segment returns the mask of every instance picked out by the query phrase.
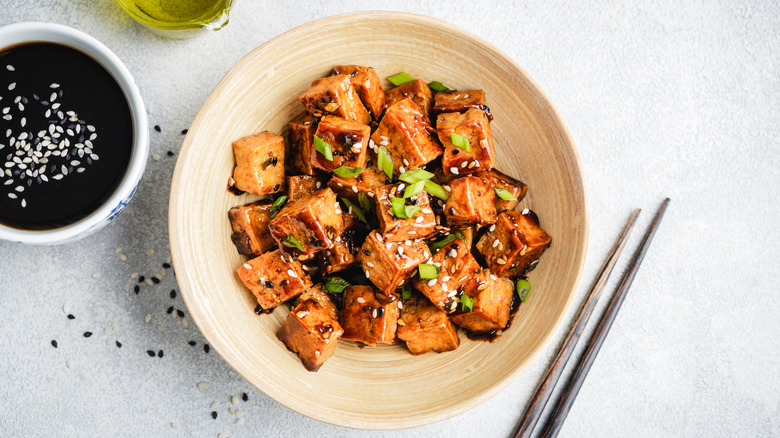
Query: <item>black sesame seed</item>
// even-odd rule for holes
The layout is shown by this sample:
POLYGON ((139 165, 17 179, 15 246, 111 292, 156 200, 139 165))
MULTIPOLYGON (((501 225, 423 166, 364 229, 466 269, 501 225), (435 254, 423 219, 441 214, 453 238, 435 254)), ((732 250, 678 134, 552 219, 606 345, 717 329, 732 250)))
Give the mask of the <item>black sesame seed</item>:
POLYGON ((191 346, 195 346, 197 343, 194 341, 190 341, 187 343, 191 346))
POLYGON ((212 411, 211 413, 211 417, 214 419, 217 419, 218 413, 216 411, 212 411))
POLYGON ((155 357, 156 353, 155 352, 151 350, 147 350, 147 354, 151 357, 155 357))
POLYGON ((273 282, 272 282, 269 280, 268 279, 265 283, 265 286, 268 288, 273 288, 274 286, 273 282))
POLYGON ((143 276, 138 277, 138 283, 143 283, 145 280, 146 279, 145 276, 141 275, 143 276))
POLYGON ((271 165, 274 166, 276 166, 278 163, 278 157, 272 157, 271 161, 271 165))
POLYGON ((174 310, 174 307, 172 306, 167 309, 167 314, 171 314, 174 310))
POLYGON ((367 250, 362 250, 363 254, 367 256, 370 256, 370 252, 367 250))
POLYGON ((280 188, 280 184, 276 184, 273 188, 274 191, 278 191, 280 188))
POLYGON ((188 129, 183 129, 181 132, 182 135, 186 135, 188 133, 188 129))
POLYGON ((163 263, 162 266, 163 268, 167 269, 171 268, 171 265, 168 263, 163 263))
POLYGON ((377 317, 382 317, 384 313, 384 308, 380 307, 377 310, 377 317))
POLYGON ((123 347, 122 346, 122 345, 119 341, 115 341, 116 346, 119 348, 123 347))
POLYGON ((170 294, 170 298, 173 299, 177 298, 176 297, 176 292, 175 290, 171 290, 170 294))
POLYGON ((161 132, 161 127, 159 125, 155 125, 154 128, 155 131, 160 132, 161 132))
POLYGON ((210 346, 208 344, 204 344, 204 349, 205 353, 209 353, 210 350, 210 346))
POLYGON ((154 284, 159 284, 161 280, 156 277, 152 277, 151 279, 154 284))
POLYGON ((248 401, 248 397, 247 393, 243 393, 242 398, 243 401, 246 402, 248 401))
POLYGON ((452 151, 453 155, 455 155, 459 154, 460 151, 457 149, 456 149, 452 151))
POLYGON ((135 284, 134 289, 135 294, 138 294, 140 292, 140 288, 137 284, 136 286, 135 284))
POLYGON ((184 316, 184 312, 181 310, 177 309, 177 314, 178 316, 183 318, 184 316))
POLYGON ((55 348, 59 347, 58 346, 58 344, 56 340, 52 340, 51 343, 51 345, 55 348))
POLYGON ((157 354, 159 358, 162 358, 164 354, 163 350, 159 350, 157 354))
POLYGON ((93 333, 88 331, 86 333, 85 331, 83 335, 86 339, 87 338, 91 337, 93 333))
POLYGON ((285 286, 289 284, 289 280, 285 279, 280 282, 280 286, 284 287, 285 286))
POLYGON ((71 320, 75 319, 75 316, 71 314, 69 314, 68 313, 67 318, 71 320))
POLYGON ((173 152, 169 150, 168 152, 167 150, 167 155, 170 156, 174 156, 174 152, 173 152))

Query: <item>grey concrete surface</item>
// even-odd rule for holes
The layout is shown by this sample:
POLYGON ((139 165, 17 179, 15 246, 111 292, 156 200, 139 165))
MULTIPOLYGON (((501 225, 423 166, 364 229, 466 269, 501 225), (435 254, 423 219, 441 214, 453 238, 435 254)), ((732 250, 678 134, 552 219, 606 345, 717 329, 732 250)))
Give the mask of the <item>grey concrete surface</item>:
MULTIPOLYGON (((579 303, 627 216, 635 206, 646 210, 638 225, 643 228, 661 199, 669 195, 673 201, 624 306, 562 430, 563 437, 780 436, 780 306, 777 299, 780 281, 780 196, 780 6, 774 1, 590 2, 489 2, 237 1, 227 29, 195 39, 179 41, 157 37, 137 25, 110 0, 11 0, 0 3, 0 25, 35 20, 62 23, 90 33, 113 49, 132 71, 161 133, 152 131, 152 152, 163 158, 150 161, 138 194, 113 224, 81 242, 53 248, 36 248, 0 243, 0 436, 233 436, 372 436, 395 437, 508 436, 563 335, 563 328, 527 372, 500 394, 468 413, 426 427, 394 432, 362 432, 322 424, 286 409, 252 387, 212 351, 206 354, 199 330, 166 313, 169 306, 187 312, 170 274, 159 285, 143 287, 138 295, 123 290, 134 272, 152 276, 168 258, 167 205, 172 171, 182 134, 211 90, 237 58, 272 37, 315 18, 362 9, 394 9, 430 15, 450 21, 494 43, 518 61, 546 91, 570 129, 582 157, 591 214, 590 258, 578 294, 579 303), (231 405, 230 396, 247 392, 249 401, 231 405), (146 350, 164 351, 164 357, 149 358, 146 350), (75 319, 69 321, 62 309, 66 302, 75 319)), ((637 232, 626 249, 631 252, 640 240, 637 232)), ((604 296, 611 296, 614 279, 604 296)))

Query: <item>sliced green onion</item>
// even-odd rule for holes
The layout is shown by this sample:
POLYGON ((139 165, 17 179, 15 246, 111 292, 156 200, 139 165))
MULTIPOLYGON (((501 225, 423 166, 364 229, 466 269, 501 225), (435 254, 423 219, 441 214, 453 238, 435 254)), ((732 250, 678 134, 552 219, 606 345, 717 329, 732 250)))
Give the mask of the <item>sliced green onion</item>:
POLYGON ((411 184, 431 179, 434 175, 434 174, 423 169, 413 169, 405 172, 399 176, 399 180, 406 182, 411 184))
POLYGON ((391 205, 391 209, 395 217, 402 219, 409 218, 406 214, 405 204, 405 200, 401 198, 394 197, 390 197, 391 205))
POLYGON ((420 194, 424 190, 426 181, 419 181, 410 185, 406 187, 403 196, 405 200, 413 196, 420 194))
POLYGON ((372 202, 368 196, 363 192, 359 192, 358 195, 358 201, 360 205, 361 208, 366 212, 372 211, 372 202))
POLYGON ((378 149, 378 165, 380 169, 382 169, 388 178, 392 179, 394 164, 393 160, 388 150, 381 146, 378 149))
POLYGON ((332 171, 338 176, 344 178, 353 178, 363 172, 363 168, 359 167, 341 166, 332 171))
POLYGON ((360 207, 348 199, 344 197, 340 197, 340 200, 346 205, 348 209, 351 208, 352 213, 356 215, 362 222, 368 224, 368 222, 364 212, 360 207))
POLYGON ((300 242, 291 234, 290 234, 282 242, 284 246, 290 247, 294 247, 303 252, 303 248, 300 242))
POLYGON ((459 232, 455 232, 448 235, 440 241, 435 242, 430 245, 431 251, 437 251, 451 242, 458 238, 465 241, 465 237, 459 232))
POLYGON ((288 199, 288 195, 282 195, 274 201, 269 210, 269 218, 271 219, 275 218, 278 213, 286 203, 288 199))
POLYGON ((425 188, 428 193, 441 199, 445 201, 449 198, 449 193, 440 185, 432 181, 425 181, 425 188))
POLYGON ((524 278, 519 278, 516 283, 516 289, 521 302, 525 302, 531 290, 531 286, 528 280, 524 278))
POLYGON ((517 201, 517 198, 511 194, 508 190, 502 188, 494 187, 495 192, 497 196, 504 200, 509 201, 517 201))
POLYGON ((316 151, 323 155, 325 159, 332 162, 333 158, 332 151, 330 145, 320 138, 314 134, 314 142, 316 151))
POLYGON ((411 218, 413 217, 422 210, 422 208, 418 206, 409 205, 404 207, 407 218, 411 218))
POLYGON ((409 300, 411 297, 411 292, 412 292, 410 283, 408 283, 403 286, 402 291, 401 299, 404 300, 409 300))
POLYGON ((351 285, 348 282, 341 278, 335 277, 337 278, 332 278, 327 281, 322 287, 324 291, 331 293, 339 293, 344 292, 342 291, 351 285))
POLYGON ((446 91, 450 91, 450 88, 444 86, 441 82, 437 81, 433 81, 428 84, 428 86, 433 90, 439 92, 446 91))
POLYGON ((438 277, 439 272, 439 268, 431 264, 423 263, 418 266, 419 277, 422 279, 433 279, 438 277))
POLYGON ((404 84, 410 82, 414 81, 414 78, 404 72, 401 72, 394 75, 385 78, 395 86, 399 86, 404 84))
POLYGON ((474 300, 465 293, 464 293, 460 296, 459 300, 461 304, 463 312, 467 311, 472 313, 473 309, 474 300))
POLYGON ((467 152, 471 151, 469 140, 464 137, 452 131, 451 136, 451 141, 454 146, 463 149, 467 152))

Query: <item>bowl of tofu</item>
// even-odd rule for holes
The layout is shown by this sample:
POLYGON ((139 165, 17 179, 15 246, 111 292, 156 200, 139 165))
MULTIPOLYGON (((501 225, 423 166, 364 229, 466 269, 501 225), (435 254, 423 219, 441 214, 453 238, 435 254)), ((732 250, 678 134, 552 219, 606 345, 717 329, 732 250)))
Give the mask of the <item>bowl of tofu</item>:
POLYGON ((573 300, 584 265, 588 234, 587 204, 578 154, 565 125, 541 89, 514 60, 487 42, 442 20, 398 12, 360 12, 316 20, 276 37, 244 56, 232 67, 202 106, 184 141, 174 173, 169 208, 169 232, 176 277, 192 318, 214 349, 244 378, 284 406, 323 422, 358 429, 399 429, 426 425, 463 413, 492 397, 520 376, 558 329, 573 300), (426 179, 425 191, 408 194, 408 175, 426 179), (531 293, 518 300, 517 277, 532 285, 531 293), (387 79, 401 72, 410 77, 399 85, 387 79), (460 136, 471 140, 468 152, 458 145, 460 136), (370 221, 359 217, 361 207, 372 210, 370 221))

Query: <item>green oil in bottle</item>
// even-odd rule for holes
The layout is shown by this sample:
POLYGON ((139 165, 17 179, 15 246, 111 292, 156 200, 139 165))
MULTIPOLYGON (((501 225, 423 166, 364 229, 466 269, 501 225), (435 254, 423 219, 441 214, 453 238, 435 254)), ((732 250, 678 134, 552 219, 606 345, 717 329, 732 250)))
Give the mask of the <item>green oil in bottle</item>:
POLYGON ((227 24, 229 10, 233 0, 117 0, 120 6, 134 18, 141 23, 154 28, 166 30, 179 30, 203 28, 217 30, 227 24))

